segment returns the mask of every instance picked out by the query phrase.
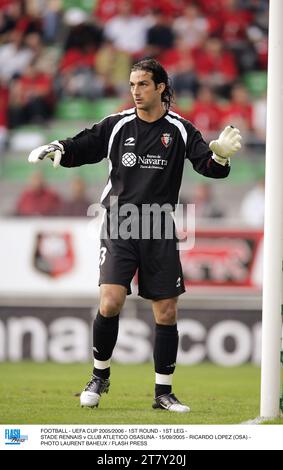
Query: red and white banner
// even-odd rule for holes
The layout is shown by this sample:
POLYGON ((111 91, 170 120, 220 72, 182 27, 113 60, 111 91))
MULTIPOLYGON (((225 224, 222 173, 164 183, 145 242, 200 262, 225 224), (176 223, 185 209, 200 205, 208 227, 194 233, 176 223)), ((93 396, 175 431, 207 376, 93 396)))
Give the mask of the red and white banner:
MULTIPOLYGON (((100 244, 99 237, 101 221, 97 219, 56 219, 38 218, 36 219, 1 219, 0 224, 0 297, 31 297, 50 296, 54 298, 95 297, 99 295, 98 281, 99 273, 98 265, 100 244)), ((211 230, 202 229, 196 232, 194 248, 180 251, 186 287, 210 291, 211 287, 219 293, 240 289, 244 292, 260 290, 262 282, 262 251, 263 233, 259 231, 223 229, 211 230)))
POLYGON ((179 251, 183 268, 184 277, 186 286, 207 287, 234 288, 260 289, 262 284, 262 251, 263 231, 229 230, 226 229, 208 230, 203 229, 196 232, 195 239, 195 245, 192 249, 179 251))
POLYGON ((0 296, 18 298, 47 296, 53 298, 96 297, 99 292, 98 284, 99 238, 99 222, 94 222, 90 219, 48 218, 35 218, 33 219, 9 219, 0 221, 0 296))

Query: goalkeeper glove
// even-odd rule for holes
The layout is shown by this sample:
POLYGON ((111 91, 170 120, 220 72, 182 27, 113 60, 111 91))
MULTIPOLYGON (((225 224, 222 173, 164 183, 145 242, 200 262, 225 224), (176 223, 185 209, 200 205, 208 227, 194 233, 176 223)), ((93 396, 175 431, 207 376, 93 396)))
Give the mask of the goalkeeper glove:
POLYGON ((210 148, 213 152, 212 158, 218 163, 224 166, 229 162, 229 157, 233 156, 241 147, 241 141, 242 137, 241 137, 239 129, 235 128, 232 126, 227 126, 221 133, 218 139, 210 142, 209 145, 210 148))
POLYGON ((50 143, 51 144, 41 146, 33 150, 30 154, 27 160, 31 163, 38 163, 39 160, 43 160, 46 158, 51 158, 53 161, 53 167, 56 168, 59 166, 62 156, 64 153, 64 149, 63 145, 56 140, 50 143))

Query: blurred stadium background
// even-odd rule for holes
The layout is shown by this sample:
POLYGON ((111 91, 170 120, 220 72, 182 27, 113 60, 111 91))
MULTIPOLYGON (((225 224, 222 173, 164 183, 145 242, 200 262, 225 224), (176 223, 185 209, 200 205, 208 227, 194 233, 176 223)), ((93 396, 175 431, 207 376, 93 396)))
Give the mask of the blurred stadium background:
MULTIPOLYGON (((69 170, 55 170, 46 162, 36 169, 27 163, 27 155, 36 146, 73 135, 107 115, 132 106, 128 88, 128 75, 132 63, 143 56, 156 57, 168 70, 177 95, 173 109, 192 121, 209 141, 228 123, 240 128, 243 138, 243 149, 233 160, 230 177, 222 181, 210 181, 193 172, 189 163, 185 167, 180 202, 196 204, 196 244, 193 250, 181 252, 187 291, 180 299, 179 330, 180 336, 179 363, 187 366, 209 361, 219 366, 259 365, 261 324, 261 268, 263 225, 268 13, 268 0, 134 0, 130 1, 118 0, 0 0, 0 259, 0 361, 54 361, 60 363, 85 362, 91 359, 90 324, 98 306, 97 265, 99 247, 97 238, 98 220, 85 217, 88 205, 98 202, 108 175, 106 163, 69 170)), ((142 363, 150 361, 152 356, 152 320, 149 303, 137 297, 133 281, 133 295, 129 297, 121 315, 121 325, 114 360, 118 363, 142 363)))

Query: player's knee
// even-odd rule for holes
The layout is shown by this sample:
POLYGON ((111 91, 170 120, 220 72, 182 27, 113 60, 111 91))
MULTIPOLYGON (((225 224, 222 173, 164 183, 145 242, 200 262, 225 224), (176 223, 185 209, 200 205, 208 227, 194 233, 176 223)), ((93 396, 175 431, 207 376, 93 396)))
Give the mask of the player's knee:
POLYGON ((108 317, 114 316, 118 314, 119 314, 120 311, 123 305, 123 302, 118 298, 114 296, 109 296, 102 297, 100 304, 100 311, 101 315, 108 317))
POLYGON ((175 325, 176 322, 177 324, 177 299, 173 298, 175 299, 171 299, 161 300, 155 303, 154 308, 154 312, 156 323, 158 323, 161 325, 175 325))
POLYGON ((169 302, 163 301, 161 305, 159 306, 158 310, 158 314, 156 319, 157 323, 167 325, 172 325, 176 323, 177 319, 177 305, 175 301, 167 301, 169 302))
POLYGON ((177 319, 177 314, 176 310, 172 309, 166 309, 165 311, 161 313, 159 317, 160 321, 160 324, 168 325, 172 325, 176 323, 177 319))

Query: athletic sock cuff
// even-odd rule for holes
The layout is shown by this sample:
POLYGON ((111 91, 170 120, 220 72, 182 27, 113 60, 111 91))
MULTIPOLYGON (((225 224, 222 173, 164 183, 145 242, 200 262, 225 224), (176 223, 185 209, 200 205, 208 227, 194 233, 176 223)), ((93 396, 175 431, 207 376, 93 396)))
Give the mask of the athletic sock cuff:
POLYGON ((171 325, 167 325, 157 324, 156 322, 156 333, 170 334, 175 333, 178 331, 177 328, 177 324, 171 325))
POLYGON ((106 317, 102 315, 101 314, 99 309, 95 320, 97 324, 111 326, 116 326, 119 322, 119 314, 110 317, 106 317))

